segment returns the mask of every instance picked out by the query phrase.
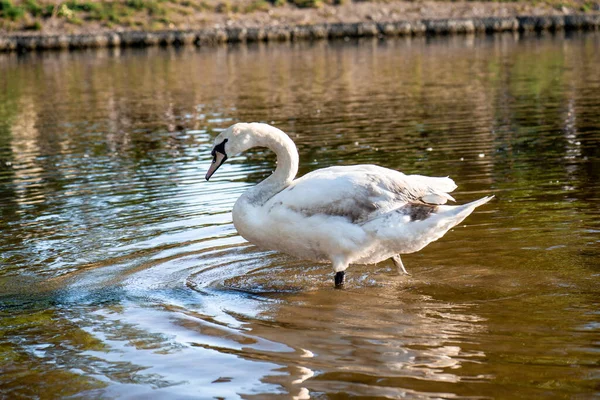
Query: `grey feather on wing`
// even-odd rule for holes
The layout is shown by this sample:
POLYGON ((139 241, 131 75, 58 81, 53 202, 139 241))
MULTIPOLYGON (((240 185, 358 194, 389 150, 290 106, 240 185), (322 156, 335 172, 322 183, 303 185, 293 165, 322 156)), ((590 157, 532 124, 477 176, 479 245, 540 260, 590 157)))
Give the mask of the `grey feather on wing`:
POLYGON ((448 178, 438 178, 426 177, 418 175, 405 176, 405 180, 393 180, 381 182, 385 187, 397 196, 398 199, 409 202, 419 202, 437 205, 445 204, 449 200, 454 201, 454 198, 447 192, 454 190, 456 186, 452 180, 448 178))
POLYGON ((378 208, 376 204, 371 201, 367 198, 354 197, 354 198, 341 199, 315 208, 302 208, 288 207, 293 211, 298 212, 308 217, 317 215, 334 216, 347 218, 349 220, 353 223, 364 221, 378 208))
POLYGON ((409 203, 395 210, 395 211, 403 215, 408 215, 411 221, 419 221, 427 219, 431 214, 437 211, 437 205, 421 204, 409 203))

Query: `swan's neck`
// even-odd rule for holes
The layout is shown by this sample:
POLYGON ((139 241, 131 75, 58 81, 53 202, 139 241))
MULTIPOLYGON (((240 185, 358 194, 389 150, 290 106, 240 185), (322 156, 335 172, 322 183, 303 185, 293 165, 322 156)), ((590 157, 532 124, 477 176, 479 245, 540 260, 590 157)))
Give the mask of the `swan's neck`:
POLYGON ((291 139, 283 132, 277 128, 267 129, 262 128, 260 129, 253 129, 253 135, 255 140, 254 147, 266 147, 276 153, 277 159, 277 165, 273 174, 254 187, 245 192, 243 197, 253 205, 258 206, 265 204, 270 198, 288 186, 294 179, 298 171, 298 153, 295 145, 291 139))

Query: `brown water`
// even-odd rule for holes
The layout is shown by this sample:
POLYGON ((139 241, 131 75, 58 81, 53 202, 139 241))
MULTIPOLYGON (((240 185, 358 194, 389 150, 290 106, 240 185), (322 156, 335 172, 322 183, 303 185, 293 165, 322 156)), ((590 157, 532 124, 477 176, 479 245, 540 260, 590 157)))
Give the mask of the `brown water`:
POLYGON ((0 55, 0 395, 9 398, 293 398, 401 398, 590 399, 600 395, 600 33, 565 36, 505 36, 261 45, 206 49, 99 50, 86 52, 0 55), (418 253, 402 257, 411 276, 398 276, 391 262, 349 268, 345 290, 334 290, 331 268, 258 249, 237 236, 229 211, 238 196, 271 172, 275 156, 260 149, 230 160, 208 184, 203 179, 215 133, 237 121, 268 121, 288 132, 300 147, 301 173, 336 164, 375 163, 407 172, 453 177, 459 186, 455 196, 460 204, 493 193, 497 197, 444 237, 418 253))

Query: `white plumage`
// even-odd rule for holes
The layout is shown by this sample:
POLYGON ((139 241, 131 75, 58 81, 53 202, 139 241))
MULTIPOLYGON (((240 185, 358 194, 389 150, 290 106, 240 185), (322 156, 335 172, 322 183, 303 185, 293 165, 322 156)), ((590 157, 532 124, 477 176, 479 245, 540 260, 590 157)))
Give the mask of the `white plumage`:
POLYGON ((238 123, 221 132, 215 140, 213 163, 206 175, 207 181, 228 156, 243 152, 252 147, 268 147, 277 154, 277 168, 271 176, 247 191, 236 202, 233 209, 233 222, 239 233, 247 240, 263 248, 281 251, 303 259, 332 263, 338 287, 343 283, 344 272, 349 264, 371 264, 392 258, 398 269, 406 272, 398 254, 415 252, 439 238, 469 215, 475 208, 489 201, 492 196, 459 206, 443 205, 449 200, 454 200, 449 193, 457 187, 450 178, 440 178, 412 175, 373 165, 342 166, 319 169, 294 180, 298 167, 298 154, 294 143, 284 132, 270 125, 258 123, 238 123))

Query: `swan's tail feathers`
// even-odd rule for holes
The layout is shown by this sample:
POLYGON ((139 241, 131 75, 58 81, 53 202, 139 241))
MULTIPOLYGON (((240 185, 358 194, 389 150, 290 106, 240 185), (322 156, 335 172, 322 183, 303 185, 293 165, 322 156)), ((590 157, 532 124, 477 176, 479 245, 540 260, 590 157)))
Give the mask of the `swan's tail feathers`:
POLYGON ((465 206, 469 207, 476 208, 484 204, 485 204, 491 200, 496 196, 492 195, 491 196, 487 196, 482 198, 478 200, 476 200, 470 203, 465 204, 465 206))
POLYGON ((418 251, 430 243, 438 239, 472 213, 474 209, 490 201, 495 196, 488 196, 460 206, 448 205, 439 205, 434 207, 435 211, 430 213, 424 218, 415 218, 408 222, 404 208, 393 210, 379 218, 375 219, 364 225, 365 230, 374 234, 380 241, 389 243, 390 248, 394 248, 397 253, 405 254, 418 251))
POLYGON ((459 223, 472 213, 474 209, 492 200, 496 196, 492 195, 491 196, 487 196, 469 203, 463 205, 457 206, 440 206, 440 208, 444 207, 448 207, 451 215, 454 215, 455 221, 455 225, 459 223))

